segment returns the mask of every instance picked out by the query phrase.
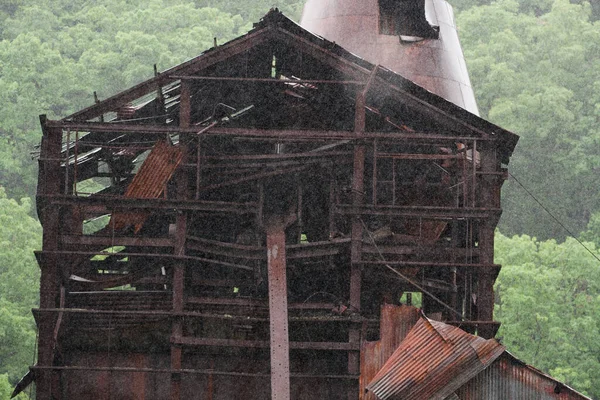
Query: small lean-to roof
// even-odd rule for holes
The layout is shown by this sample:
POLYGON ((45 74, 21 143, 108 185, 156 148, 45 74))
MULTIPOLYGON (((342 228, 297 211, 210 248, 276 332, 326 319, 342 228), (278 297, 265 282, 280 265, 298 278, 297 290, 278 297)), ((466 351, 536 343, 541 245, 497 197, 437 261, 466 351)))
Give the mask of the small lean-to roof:
POLYGON ((441 132, 458 132, 466 137, 493 139, 497 144, 501 161, 507 164, 518 140, 518 136, 491 123, 430 92, 411 81, 385 68, 373 65, 339 46, 304 29, 275 9, 266 14, 250 32, 229 42, 206 51, 194 58, 159 74, 144 82, 64 118, 64 122, 80 122, 91 121, 107 113, 115 112, 131 104, 136 104, 146 96, 154 92, 160 87, 169 87, 178 92, 177 86, 181 77, 196 75, 211 75, 210 69, 267 43, 276 48, 282 46, 292 47, 296 53, 308 55, 307 60, 315 60, 334 69, 348 79, 366 82, 373 75, 373 95, 392 99, 400 115, 404 115, 404 110, 410 110, 435 123, 441 132))
POLYGON ((487 340, 467 333, 456 327, 444 323, 431 320, 422 315, 380 370, 366 386, 366 389, 382 400, 423 400, 480 399, 493 400, 592 400, 541 371, 517 359, 494 339, 487 340))
POLYGON ((513 400, 591 400, 590 398, 579 393, 570 387, 535 368, 522 362, 506 351, 495 362, 455 392, 459 399, 513 400))
POLYGON ((366 388, 382 400, 392 399, 413 400, 426 399, 445 399, 470 380, 484 370, 505 351, 505 348, 494 339, 487 340, 467 333, 456 327, 428 319, 422 316, 409 333, 405 339, 366 388))

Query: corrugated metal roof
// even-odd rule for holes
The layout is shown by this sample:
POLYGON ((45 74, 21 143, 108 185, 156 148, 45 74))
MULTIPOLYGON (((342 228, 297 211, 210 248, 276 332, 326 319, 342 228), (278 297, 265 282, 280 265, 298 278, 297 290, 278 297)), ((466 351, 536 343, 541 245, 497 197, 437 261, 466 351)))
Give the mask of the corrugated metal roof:
POLYGON ((409 306, 398 306, 390 304, 383 304, 381 308, 380 331, 380 340, 373 342, 363 342, 361 346, 361 357, 360 392, 361 400, 376 400, 375 394, 365 391, 366 386, 377 374, 386 362, 392 355, 406 337, 420 317, 420 313, 417 308, 409 306))
POLYGON ((391 399, 415 400, 430 399, 444 399, 482 371, 504 352, 505 348, 494 339, 487 340, 467 333, 458 328, 439 322, 430 320, 422 316, 393 354, 366 388, 382 400, 391 399))
POLYGON ((544 373, 518 360, 507 352, 506 352, 491 365, 455 392, 460 400, 476 400, 480 399, 493 400, 592 400, 544 373))
MULTIPOLYGON (((160 140, 154 147, 129 185, 125 194, 125 198, 136 198, 141 199, 158 198, 163 192, 167 183, 170 179, 183 158, 183 153, 181 147, 169 145, 166 141, 160 140)), ((114 213, 108 226, 111 229, 120 230, 133 225, 136 233, 140 230, 147 217, 147 213, 143 212, 128 212, 126 213, 114 213)))

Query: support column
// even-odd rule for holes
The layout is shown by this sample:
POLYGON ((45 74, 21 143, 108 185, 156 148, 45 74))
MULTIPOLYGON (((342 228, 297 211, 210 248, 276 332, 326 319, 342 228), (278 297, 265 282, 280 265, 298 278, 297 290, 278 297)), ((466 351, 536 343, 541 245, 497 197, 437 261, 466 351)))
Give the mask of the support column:
MULTIPOLYGON (((47 129, 45 116, 40 116, 43 133, 40 161, 40 182, 38 186, 38 194, 43 195, 59 194, 61 174, 60 159, 62 136, 62 129, 47 129)), ((57 308, 60 294, 59 265, 58 257, 51 253, 45 253, 40 266, 41 270, 40 287, 40 309, 57 308)), ((44 252, 59 251, 60 211, 59 207, 50 205, 47 199, 38 197, 38 208, 43 228, 43 239, 42 248, 44 252)), ((56 317, 55 313, 42 312, 39 317, 38 324, 39 331, 38 350, 38 366, 49 367, 53 365, 55 344, 54 337, 54 331, 56 323, 56 317)), ((58 388, 52 386, 54 371, 43 369, 36 372, 36 388, 37 398, 44 399, 55 399, 59 397, 58 388)))
MULTIPOLYGON (((183 312, 184 306, 184 293, 185 265, 183 260, 180 259, 176 261, 173 273, 173 302, 172 309, 174 313, 179 313, 183 312)), ((191 112, 190 86, 189 81, 181 81, 180 110, 180 128, 186 128, 190 126, 191 112)), ((176 219, 176 233, 174 249, 174 254, 180 256, 185 255, 185 245, 187 226, 187 214, 183 211, 179 210, 176 219)), ((176 176, 177 182, 177 198, 181 200, 187 198, 188 187, 187 176, 184 170, 179 170, 176 176)), ((171 370, 182 370, 182 346, 177 344, 171 344, 171 370)), ((176 372, 171 375, 171 400, 181 400, 181 374, 176 372)), ((178 317, 173 319, 172 328, 172 340, 181 338, 183 334, 182 320, 178 317)), ((184 139, 180 137, 180 144, 183 148, 183 164, 187 157, 187 150, 184 145, 184 139)))
MULTIPOLYGON (((363 228, 363 223, 359 214, 355 213, 352 223, 351 246, 350 294, 350 306, 352 311, 359 313, 361 308, 361 288, 362 278, 361 259, 363 228)), ((354 154, 353 176, 352 189, 353 204, 357 211, 364 201, 364 178, 365 156, 365 147, 363 144, 355 145, 354 154)), ((363 93, 358 93, 356 101, 356 111, 355 132, 359 134, 364 133, 365 121, 365 97, 363 93)), ((357 352, 350 352, 348 362, 348 372, 351 374, 358 374, 360 370, 360 354, 357 352)), ((351 327, 349 334, 349 342, 357 344, 360 340, 360 329, 356 327, 351 327)))
MULTIPOLYGON (((499 171, 499 165, 497 161, 495 150, 487 144, 480 149, 481 171, 482 174, 479 180, 479 186, 478 190, 479 198, 476 205, 483 208, 498 208, 500 205, 499 192, 494 186, 498 184, 496 175, 488 174, 499 171)), ((480 321, 493 322, 494 294, 494 284, 496 276, 496 271, 492 271, 488 269, 482 269, 478 275, 477 302, 477 309, 478 313, 477 318, 480 321)), ((480 222, 479 229, 479 263, 490 264, 494 264, 494 233, 497 221, 489 218, 480 222)), ((487 339, 494 337, 498 326, 493 324, 486 324, 478 328, 478 335, 487 339)), ((473 161, 475 165, 476 154, 473 154, 473 161)))
MULTIPOLYGON (((477 302, 477 319, 480 321, 493 322, 494 294, 494 288, 495 276, 491 271, 485 270, 478 273, 477 302)), ((494 232, 494 227, 490 226, 489 221, 482 221, 482 225, 479 230, 479 262, 486 264, 493 264, 494 232)), ((486 325, 478 327, 478 335, 487 339, 494 337, 496 330, 493 325, 486 325)))
MULTIPOLYGON (((363 229, 363 222, 358 210, 365 200, 364 186, 365 160, 365 144, 359 144, 354 147, 353 177, 352 186, 352 199, 355 213, 352 222, 351 245, 350 297, 350 307, 353 312, 360 313, 361 307, 362 265, 361 260, 363 229)), ((378 67, 377 65, 372 72, 364 89, 356 94, 355 111, 355 121, 354 132, 358 135, 364 134, 366 123, 366 95, 377 73, 378 67)), ((360 352, 351 350, 348 354, 348 373, 354 375, 360 374, 360 352)), ((361 328, 353 323, 349 330, 349 343, 356 345, 360 344, 361 334, 361 328)), ((348 399, 353 400, 359 397, 358 391, 352 386, 348 391, 348 399)))
MULTIPOLYGON (((173 300, 172 309, 174 313, 181 313, 184 309, 184 293, 185 287, 184 283, 185 277, 185 265, 183 260, 177 260, 173 273, 173 285, 172 289, 173 295, 173 300)), ((176 219, 176 235, 175 240, 174 253, 179 256, 185 255, 185 240, 187 225, 187 217, 186 212, 179 210, 176 219)), ((171 344, 171 369, 176 370, 182 369, 182 350, 181 345, 175 344, 171 344)), ((179 400, 181 397, 181 373, 173 373, 171 379, 171 400, 179 400)), ((172 338, 177 339, 181 338, 183 334, 182 320, 178 317, 173 319, 172 330, 172 338)), ((178 197, 186 197, 181 193, 187 188, 182 186, 185 182, 186 177, 182 172, 178 177, 178 197)))
POLYGON ((289 346, 287 289, 285 239, 285 227, 281 224, 266 225, 267 241, 268 275, 270 326, 271 374, 271 400, 290 400, 290 367, 289 346))

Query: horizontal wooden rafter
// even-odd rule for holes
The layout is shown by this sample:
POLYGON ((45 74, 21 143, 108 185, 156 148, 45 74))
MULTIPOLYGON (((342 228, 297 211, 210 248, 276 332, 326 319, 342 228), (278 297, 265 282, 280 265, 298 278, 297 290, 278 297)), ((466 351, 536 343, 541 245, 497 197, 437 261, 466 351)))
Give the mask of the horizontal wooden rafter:
POLYGON ((477 219, 498 218, 503 210, 496 208, 471 208, 420 206, 401 206, 373 205, 355 206, 348 204, 336 205, 336 212, 343 215, 383 215, 403 217, 415 217, 429 220, 463 219, 464 218, 477 219))
POLYGON ((145 125, 118 123, 83 122, 60 121, 47 121, 47 127, 82 132, 144 133, 149 134, 163 134, 167 133, 176 134, 197 134, 202 130, 201 136, 221 135, 242 137, 307 139, 338 140, 349 140, 384 139, 403 141, 421 140, 435 142, 467 142, 475 140, 480 141, 495 141, 495 137, 482 138, 477 136, 432 133, 426 132, 368 132, 358 135, 352 131, 302 130, 296 130, 240 128, 230 128, 216 126, 204 131, 199 125, 183 128, 177 126, 157 125, 143 124, 145 125))
MULTIPOLYGON (((171 374, 187 374, 225 376, 238 377, 260 377, 269 378, 271 375, 267 373, 252 373, 236 372, 220 371, 212 369, 167 369, 145 368, 111 367, 89 366, 33 366, 32 370, 80 371, 101 371, 110 372, 133 373, 148 373, 171 374)), ((332 379, 337 380, 341 379, 352 380, 358 380, 360 376, 356 375, 306 374, 291 373, 289 377, 297 379, 332 379)))
MULTIPOLYGON (((264 348, 269 348, 269 341, 242 340, 228 339, 205 338, 189 337, 180 337, 178 338, 171 338, 171 344, 190 346, 204 346, 227 347, 264 348)), ((293 342, 289 342, 290 349, 307 350, 327 350, 350 351, 356 351, 360 350, 360 344, 349 343, 345 342, 293 342)))
POLYGON ((40 195, 37 199, 42 199, 50 204, 79 206, 83 207, 82 212, 85 212, 85 207, 92 207, 93 213, 109 213, 113 210, 117 209, 122 210, 136 210, 147 209, 169 211, 185 210, 192 211, 201 211, 222 213, 245 214, 252 214, 257 212, 257 205, 254 203, 243 203, 211 201, 167 199, 161 198, 147 199, 127 198, 116 196, 88 196, 84 197, 80 196, 64 195, 40 195))

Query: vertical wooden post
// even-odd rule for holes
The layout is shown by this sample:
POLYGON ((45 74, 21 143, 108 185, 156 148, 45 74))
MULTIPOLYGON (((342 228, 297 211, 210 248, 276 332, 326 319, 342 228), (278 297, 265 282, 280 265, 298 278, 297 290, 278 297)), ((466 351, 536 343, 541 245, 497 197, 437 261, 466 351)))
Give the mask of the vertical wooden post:
MULTIPOLYGON (((352 224, 351 251, 350 297, 350 305, 353 310, 359 312, 362 274, 360 261, 361 257, 363 226, 361 218, 358 212, 364 201, 364 178, 365 156, 365 148, 364 144, 357 144, 354 149, 353 181, 352 182, 352 198, 355 214, 352 224)), ((355 133, 360 134, 364 133, 365 123, 365 97, 363 93, 358 93, 356 100, 356 108, 355 133)), ((350 357, 354 359, 358 357, 350 357)))
POLYGON ((304 199, 304 188, 302 183, 298 183, 297 204, 297 243, 302 243, 302 236, 304 227, 303 224, 303 213, 302 211, 304 199))
MULTIPOLYGON (((60 157, 62 142, 62 129, 47 129, 45 116, 40 116, 43 134, 40 158, 40 182, 38 188, 38 207, 43 228, 43 240, 42 244, 44 252, 59 251, 60 211, 59 207, 51 206, 45 195, 59 194, 61 175, 60 157)), ((45 252, 40 265, 41 270, 40 287, 40 309, 56 308, 58 304, 60 291, 59 276, 59 261, 57 255, 45 252)), ((55 313, 41 312, 39 318, 38 365, 42 367, 49 367, 53 365, 54 357, 54 332, 56 321, 55 313)), ((52 384, 54 372, 50 370, 39 370, 36 377, 37 397, 41 399, 49 399, 56 398, 59 394, 52 384)))
MULTIPOLYGON (((146 396, 146 382, 147 372, 137 372, 133 374, 132 380, 132 384, 133 400, 145 400, 146 396)), ((147 358, 145 354, 138 354, 132 355, 132 359, 134 360, 136 368, 147 368, 147 358)))
POLYGON ((291 395, 290 388, 290 371, 289 348, 287 291, 285 238, 285 224, 270 223, 266 226, 267 240, 268 275, 269 299, 270 327, 271 373, 271 400, 289 400, 291 395))
MULTIPOLYGON (((184 307, 184 284, 185 268, 181 260, 177 260, 173 273, 173 304, 172 309, 174 313, 182 312, 184 307)), ((177 215, 176 222, 175 255, 183 255, 185 248, 186 214, 181 212, 177 215)), ((171 344, 171 370, 180 370, 182 367, 182 349, 180 345, 176 344, 171 344)), ((171 377, 171 400, 179 400, 181 397, 181 373, 173 373, 171 377)), ((172 326, 172 339, 179 339, 183 335, 182 322, 180 318, 174 318, 172 326)))
MULTIPOLYGON (((360 312, 361 306, 362 267, 361 260, 363 228, 363 222, 359 210, 365 199, 364 189, 365 155, 365 144, 357 144, 354 148, 353 179, 352 184, 352 199, 355 213, 352 222, 351 245, 350 297, 350 307, 355 312, 360 312)), ((376 66, 372 72, 367 83, 362 91, 357 92, 355 104, 355 121, 354 132, 358 135, 364 134, 366 125, 366 95, 376 75, 379 66, 376 66)), ((360 352, 350 351, 348 355, 348 374, 360 374, 360 352)), ((349 343, 357 345, 360 341, 361 326, 351 325, 349 331, 349 343)), ((355 388, 348 388, 348 400, 357 399, 359 394, 355 388)))
POLYGON ((186 128, 190 126, 191 116, 191 85, 189 80, 181 80, 180 95, 180 99, 179 124, 181 128, 186 128))
MULTIPOLYGON (((498 168, 495 151, 488 143, 486 146, 481 146, 481 177, 478 190, 479 198, 473 201, 481 207, 487 209, 499 207, 499 199, 495 198, 497 196, 497 192, 494 187, 496 183, 496 175, 485 174, 489 172, 495 172, 498 168)), ((477 302, 477 308, 478 312, 477 319, 481 321, 493 322, 494 293, 493 288, 495 277, 494 271, 487 269, 482 269, 478 275, 477 302)), ((480 222, 479 231, 479 262, 486 264, 494 264, 494 232, 497 221, 490 217, 480 222)), ((486 325, 478 328, 478 335, 487 338, 491 338, 495 335, 496 327, 492 325, 486 325)), ((474 151, 473 158, 474 165, 476 161, 476 155, 474 151)))
MULTIPOLYGON (((184 292, 185 266, 183 260, 177 260, 173 273, 173 302, 172 309, 174 313, 179 313, 183 311, 184 307, 184 292)), ((191 114, 191 109, 190 86, 189 81, 181 80, 180 111, 179 119, 181 128, 186 128, 190 126, 191 114)), ((174 248, 174 253, 179 256, 185 255, 185 244, 187 225, 187 214, 183 211, 179 210, 176 219, 176 234, 174 248)), ((171 344, 171 370, 180 370, 182 367, 182 350, 181 345, 175 344, 171 344)), ((177 184, 177 199, 183 199, 187 198, 187 174, 182 170, 176 174, 177 184)), ((173 373, 171 377, 171 400, 177 400, 181 399, 181 373, 173 373)), ((172 326, 172 339, 179 339, 183 334, 183 330, 181 318, 174 318, 172 326)), ((187 157, 187 150, 185 147, 183 138, 180 136, 179 144, 182 147, 184 163, 187 157)))

